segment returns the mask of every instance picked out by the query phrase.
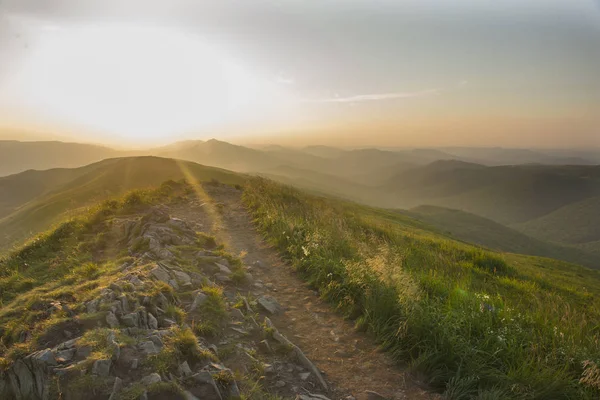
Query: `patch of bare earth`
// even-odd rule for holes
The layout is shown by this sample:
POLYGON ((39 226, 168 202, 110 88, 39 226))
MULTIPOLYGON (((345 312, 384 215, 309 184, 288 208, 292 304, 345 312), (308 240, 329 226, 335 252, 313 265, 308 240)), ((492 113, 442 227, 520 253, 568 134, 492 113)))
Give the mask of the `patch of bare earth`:
MULTIPOLYGON (((365 334, 356 331, 352 323, 338 314, 301 280, 292 267, 283 262, 275 249, 266 244, 254 227, 251 217, 242 202, 241 191, 227 186, 205 187, 207 194, 220 204, 218 231, 214 233, 228 245, 230 251, 237 254, 245 253, 245 262, 252 266, 251 271, 255 281, 263 283, 253 287, 252 295, 256 297, 267 294, 275 298, 286 311, 270 318, 281 332, 302 349, 306 356, 322 371, 331 388, 328 396, 333 399, 345 399, 352 395, 358 400, 368 400, 382 398, 368 392, 375 392, 387 399, 441 399, 439 395, 430 392, 413 377, 393 363, 390 357, 378 349, 377 344, 365 334)), ((214 225, 202 210, 207 205, 200 200, 173 210, 173 215, 206 229, 214 225)))

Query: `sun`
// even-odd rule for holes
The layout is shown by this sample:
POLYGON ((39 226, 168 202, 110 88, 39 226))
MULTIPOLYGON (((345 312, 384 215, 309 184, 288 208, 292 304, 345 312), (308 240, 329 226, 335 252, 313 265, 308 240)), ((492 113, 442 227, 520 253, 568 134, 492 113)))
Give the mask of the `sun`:
POLYGON ((12 83, 19 86, 19 92, 27 107, 59 121, 111 134, 125 141, 159 141, 177 133, 242 121, 273 112, 272 108, 285 102, 285 96, 277 83, 257 75, 196 35, 166 28, 107 25, 46 29, 12 83))

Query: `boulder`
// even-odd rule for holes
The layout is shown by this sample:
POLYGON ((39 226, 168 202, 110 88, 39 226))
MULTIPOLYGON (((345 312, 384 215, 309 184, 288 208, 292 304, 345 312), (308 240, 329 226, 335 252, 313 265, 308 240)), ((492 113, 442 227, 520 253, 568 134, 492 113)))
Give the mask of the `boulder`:
POLYGON ((121 320, 124 325, 132 328, 139 327, 139 317, 138 313, 133 312, 135 313, 130 313, 121 317, 121 320))
POLYGON ((161 376, 157 373, 150 373, 152 374, 146 376, 142 378, 140 382, 146 387, 151 385, 157 383, 161 382, 162 380, 161 376))
POLYGON ((154 343, 152 341, 148 340, 143 342, 139 344, 139 347, 142 352, 147 355, 155 354, 159 353, 159 351, 156 347, 154 343))
POLYGON ((108 400, 117 400, 121 397, 119 395, 123 387, 123 381, 118 377, 117 376, 113 385, 113 389, 110 396, 108 400))
POLYGON ((96 360, 93 365, 92 368, 92 374, 95 375, 102 377, 106 377, 109 375, 111 364, 112 366, 112 361, 109 359, 102 359, 100 360, 96 360))
POLYGON ((172 272, 175 277, 176 280, 181 284, 185 286, 191 285, 191 277, 186 273, 182 271, 177 270, 173 270, 172 272))
POLYGON ((178 372, 181 377, 187 377, 192 375, 192 372, 187 361, 184 361, 184 362, 180 364, 178 368, 178 372))
POLYGON ((118 320, 114 313, 111 311, 109 311, 106 316, 106 321, 110 328, 118 328, 119 326, 120 325, 118 320))
POLYGON ((269 313, 272 315, 280 314, 283 310, 281 306, 273 297, 266 295, 260 297, 257 301, 259 305, 269 313))
POLYGON ((171 278, 168 272, 163 268, 159 266, 154 267, 150 272, 156 279, 161 281, 165 283, 170 283, 168 282, 172 279, 171 278))
POLYGON ((207 295, 202 292, 198 292, 195 297, 189 309, 190 312, 195 310, 207 300, 207 295))
POLYGON ((193 382, 193 386, 189 391, 195 396, 201 399, 206 400, 222 400, 222 397, 212 376, 209 371, 202 371, 195 374, 190 377, 190 381, 193 382))
POLYGON ((158 329, 158 322, 156 318, 150 313, 147 314, 148 324, 148 328, 154 330, 158 329))

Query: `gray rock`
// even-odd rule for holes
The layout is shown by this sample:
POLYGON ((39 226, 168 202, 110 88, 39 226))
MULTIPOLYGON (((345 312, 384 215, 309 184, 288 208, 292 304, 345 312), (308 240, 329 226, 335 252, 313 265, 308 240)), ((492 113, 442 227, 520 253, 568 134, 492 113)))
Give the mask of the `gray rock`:
POLYGON ((86 307, 87 313, 96 313, 98 310, 99 299, 95 299, 86 303, 86 307))
POLYGON ((165 318, 161 321, 163 321, 163 325, 168 328, 177 325, 177 322, 171 319, 165 318))
POLYGON ((179 375, 183 377, 187 377, 192 375, 192 372, 187 362, 188 361, 185 361, 179 365, 178 370, 179 375))
POLYGON ((143 286, 143 281, 142 281, 135 275, 134 275, 128 280, 135 286, 143 286))
POLYGON ((226 283, 231 282, 231 277, 230 279, 229 275, 223 274, 219 274, 215 275, 215 280, 221 283, 226 283))
POLYGON ((139 344, 139 347, 142 352, 147 355, 156 354, 160 351, 156 348, 156 347, 153 342, 149 340, 150 341, 145 341, 139 344))
POLYGON ((387 400, 389 399, 380 394, 374 391, 373 391, 368 390, 364 392, 367 394, 367 400, 387 400))
POLYGON ((234 319, 240 320, 244 320, 244 315, 240 310, 236 308, 232 308, 230 312, 230 316, 234 319))
POLYGON ((306 372, 304 373, 300 373, 299 376, 302 381, 306 381, 310 376, 311 374, 310 372, 306 372))
POLYGON ((173 270, 172 272, 175 277, 176 280, 183 285, 191 285, 191 280, 190 276, 186 273, 182 271, 177 270, 173 270))
POLYGON ((135 327, 139 327, 139 317, 138 313, 130 313, 120 318, 122 322, 125 326, 134 328, 135 327))
POLYGON ((179 289, 179 285, 175 279, 170 279, 168 283, 175 291, 178 291, 179 289))
POLYGON ((31 355, 34 360, 43 365, 49 366, 53 366, 57 365, 57 363, 54 355, 50 348, 43 350, 42 350, 31 355))
POLYGON ((136 358, 132 360, 130 368, 133 370, 137 369, 139 364, 139 360, 136 358))
POLYGON ((71 348, 75 347, 76 342, 80 339, 78 338, 73 338, 75 339, 71 339, 60 344, 55 348, 60 351, 61 350, 71 349, 71 348))
POLYGON ((267 295, 263 295, 265 296, 262 296, 257 300, 259 305, 269 313, 272 315, 275 315, 280 313, 283 311, 281 305, 272 297, 267 295))
POLYGON ((148 339, 154 343, 155 347, 159 349, 163 347, 163 342, 159 336, 157 335, 151 335, 148 339))
POLYGON ((216 263, 216 264, 219 269, 220 273, 225 275, 229 275, 233 272, 227 267, 229 266, 224 265, 221 263, 216 263))
POLYGON ((110 359, 104 359, 102 360, 96 360, 93 365, 92 370, 92 374, 98 376, 105 377, 109 375, 110 369, 112 362, 110 359))
POLYGON ((125 294, 121 294, 117 299, 119 301, 120 301, 122 309, 124 312, 128 312, 130 311, 128 298, 127 297, 125 294))
POLYGON ((147 314, 148 322, 148 328, 151 329, 155 330, 158 329, 158 322, 156 318, 150 313, 147 314))
POLYGON ((108 400, 118 400, 120 396, 119 395, 123 387, 123 381, 118 377, 116 377, 114 383, 112 392, 108 400))
POLYGON ((75 347, 70 349, 62 350, 61 351, 57 351, 55 355, 57 362, 62 363, 64 363, 72 360, 75 355, 76 351, 75 347))
POLYGON ((189 391, 185 391, 184 390, 183 395, 185 399, 186 400, 200 400, 199 398, 195 396, 189 391))
POLYGON ((142 378, 140 382, 145 386, 149 386, 156 383, 161 382, 162 380, 161 376, 157 373, 153 373, 151 374, 146 376, 142 378))
POLYGON ((282 388, 286 386, 286 382, 280 380, 275 382, 274 386, 278 388, 282 388))
POLYGON ((76 354, 77 358, 85 358, 89 357, 90 354, 91 356, 92 351, 92 347, 90 346, 83 346, 78 348, 77 347, 76 354))
POLYGON ((305 394, 299 395, 297 395, 296 400, 330 400, 330 399, 323 395, 317 394, 311 394, 313 393, 306 395, 305 394))
POLYGON ((190 388, 190 392, 195 396, 201 399, 206 400, 222 400, 222 397, 212 376, 209 371, 202 371, 198 373, 193 375, 192 375, 190 380, 193 382, 192 388, 190 388))
POLYGON ((120 325, 118 320, 114 313, 111 311, 109 311, 106 316, 106 321, 110 328, 118 328, 119 326, 120 325))
POLYGON ((157 279, 166 283, 168 283, 171 279, 169 274, 166 270, 159 266, 157 266, 151 270, 150 273, 157 279))
POLYGON ((189 309, 190 312, 195 310, 207 300, 207 295, 202 292, 198 292, 195 297, 189 309))

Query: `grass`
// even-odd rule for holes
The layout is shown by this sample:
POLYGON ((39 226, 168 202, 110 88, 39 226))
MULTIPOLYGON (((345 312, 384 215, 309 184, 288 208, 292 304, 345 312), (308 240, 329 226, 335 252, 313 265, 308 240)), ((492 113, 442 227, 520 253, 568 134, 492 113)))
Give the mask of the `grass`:
POLYGON ((177 327, 172 330, 172 335, 165 337, 164 345, 159 353, 148 357, 146 361, 147 365, 151 366, 153 371, 161 373, 166 373, 175 369, 182 361, 187 361, 192 368, 195 364, 206 360, 213 361, 218 361, 213 353, 206 349, 201 348, 195 335, 191 329, 177 327))
POLYGON ((325 298, 356 323, 357 327, 370 332, 395 359, 427 377, 429 384, 450 399, 498 398, 533 399, 594 399, 600 395, 598 387, 594 384, 600 356, 598 324, 600 312, 600 273, 582 267, 550 259, 492 252, 440 236, 414 219, 392 212, 314 196, 262 179, 252 179, 245 188, 244 199, 263 234, 325 298))

